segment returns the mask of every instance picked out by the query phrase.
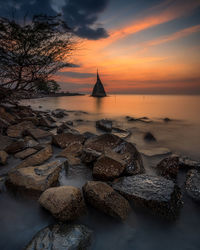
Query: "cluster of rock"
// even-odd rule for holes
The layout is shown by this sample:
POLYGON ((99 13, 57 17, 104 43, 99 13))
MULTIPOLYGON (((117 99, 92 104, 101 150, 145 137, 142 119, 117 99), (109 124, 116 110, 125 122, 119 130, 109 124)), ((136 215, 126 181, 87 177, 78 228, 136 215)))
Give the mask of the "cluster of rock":
MULTIPOLYGON (((173 156, 165 158, 155 166, 157 176, 146 174, 141 154, 133 144, 110 132, 117 130, 112 125, 112 121, 106 120, 97 121, 96 125, 98 129, 104 130, 109 133, 98 135, 87 133, 81 134, 72 128, 73 123, 56 123, 68 114, 62 110, 56 110, 51 113, 35 111, 27 107, 0 108, 0 163, 4 169, 9 158, 14 156, 18 161, 14 167, 7 171, 5 175, 0 177, 1 189, 2 183, 6 180, 6 186, 12 190, 35 195, 39 198, 40 205, 50 212, 56 219, 62 223, 53 225, 41 230, 28 245, 26 249, 86 249, 91 240, 91 231, 82 225, 70 225, 65 222, 76 220, 87 211, 87 206, 92 206, 107 215, 120 220, 125 220, 130 212, 132 206, 146 209, 152 213, 169 219, 176 218, 182 205, 181 192, 176 183, 177 174, 181 166, 178 156, 173 156), (80 164, 92 172, 93 180, 86 182, 82 189, 72 186, 59 186, 59 177, 62 170, 68 170, 69 166, 76 166, 80 164), (53 156, 54 146, 60 149, 55 158, 53 156), (57 129, 53 134, 52 129, 57 129)), ((186 191, 196 201, 200 201, 200 173, 196 170, 190 170, 187 176, 186 191)), ((154 140, 151 134, 147 134, 147 140, 154 140)))

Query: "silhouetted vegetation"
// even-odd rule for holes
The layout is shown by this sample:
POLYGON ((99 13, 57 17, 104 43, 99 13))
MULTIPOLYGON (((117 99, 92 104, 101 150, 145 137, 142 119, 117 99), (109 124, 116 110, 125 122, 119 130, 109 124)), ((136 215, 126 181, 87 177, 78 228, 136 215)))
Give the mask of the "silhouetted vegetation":
POLYGON ((37 91, 54 92, 58 90, 60 86, 51 77, 60 69, 69 65, 69 57, 74 49, 74 41, 70 29, 65 22, 63 22, 59 15, 55 16, 38 15, 33 17, 32 21, 25 23, 18 23, 14 20, 10 20, 6 18, 0 18, 0 93, 0 101, 8 100, 8 92, 10 97, 10 95, 20 91, 37 91))

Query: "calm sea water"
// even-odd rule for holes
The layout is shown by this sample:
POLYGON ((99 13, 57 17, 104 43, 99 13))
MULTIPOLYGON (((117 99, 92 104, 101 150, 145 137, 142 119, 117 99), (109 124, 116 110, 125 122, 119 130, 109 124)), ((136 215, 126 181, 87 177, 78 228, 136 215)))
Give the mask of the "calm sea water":
MULTIPOLYGON (((148 148, 167 147, 174 153, 189 156, 194 159, 200 159, 199 145, 200 139, 200 119, 199 114, 200 100, 200 96, 153 96, 131 95, 118 95, 100 99, 85 96, 52 98, 46 98, 31 100, 25 100, 22 102, 26 105, 30 104, 37 109, 41 106, 43 110, 60 108, 68 110, 73 110, 76 112, 69 112, 65 120, 74 120, 74 128, 82 132, 89 131, 99 134, 95 127, 95 120, 102 118, 108 118, 112 119, 115 126, 129 130, 133 133, 127 140, 135 143, 138 149, 148 148), (149 124, 138 122, 128 122, 125 116, 128 115, 136 118, 146 116, 153 121, 149 124), (152 132, 157 139, 156 143, 146 143, 143 139, 143 134, 148 131, 152 132), (166 123, 162 120, 167 116, 173 121, 166 123), (89 113, 79 112, 85 111, 89 113)), ((199 214, 200 205, 193 202, 184 192, 185 172, 181 170, 178 180, 178 184, 182 188, 184 205, 177 220, 169 223, 145 212, 134 208, 127 220, 124 222, 118 222, 94 209, 90 209, 89 214, 74 223, 82 223, 94 230, 94 240, 91 247, 92 250, 161 250, 200 250, 200 212, 199 214)), ((37 231, 54 221, 51 215, 39 207, 37 201, 28 200, 18 196, 13 196, 5 190, 0 195, 0 249, 7 250, 21 250, 30 240, 37 231)), ((72 185, 80 187, 87 181, 91 179, 90 169, 84 167, 77 167, 69 169, 68 176, 64 171, 60 177, 60 181, 61 185, 72 185)), ((147 173, 155 174, 151 167, 165 156, 155 157, 147 157, 143 156, 144 163, 147 173)), ((14 166, 16 163, 14 159, 10 159, 10 164, 14 166)))

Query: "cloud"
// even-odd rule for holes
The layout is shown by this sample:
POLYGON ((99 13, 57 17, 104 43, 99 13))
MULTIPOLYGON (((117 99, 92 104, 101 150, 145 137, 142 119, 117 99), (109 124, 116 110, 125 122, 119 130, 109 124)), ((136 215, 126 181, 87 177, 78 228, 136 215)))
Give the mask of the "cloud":
POLYGON ((85 38, 95 40, 102 38, 108 37, 108 34, 106 30, 102 27, 97 27, 99 26, 97 23, 98 18, 99 14, 103 12, 106 8, 108 4, 109 0, 76 0, 69 0, 67 4, 62 8, 64 16, 64 18, 68 24, 68 25, 74 29, 75 34, 83 38, 85 38))
POLYGON ((1 4, 0 12, 0 16, 8 17, 12 17, 13 13, 15 16, 15 18, 22 18, 25 16, 30 19, 34 15, 43 14, 52 15, 56 15, 60 9, 63 14, 63 18, 72 29, 77 36, 88 39, 95 40, 102 38, 108 37, 108 33, 98 22, 98 18, 101 13, 105 10, 108 4, 109 0, 65 0, 58 2, 56 7, 56 2, 51 0, 10 0, 6 1, 4 0, 0 0, 0 6, 1 4))

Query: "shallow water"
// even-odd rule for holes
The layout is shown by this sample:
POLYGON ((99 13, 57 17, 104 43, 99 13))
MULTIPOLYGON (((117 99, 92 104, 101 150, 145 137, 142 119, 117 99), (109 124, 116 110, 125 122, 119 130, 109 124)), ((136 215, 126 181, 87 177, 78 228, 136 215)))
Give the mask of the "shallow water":
MULTIPOLYGON (((63 108, 67 110, 80 110, 89 112, 90 113, 76 112, 69 112, 67 117, 63 120, 70 120, 74 121, 74 128, 81 132, 90 131, 97 134, 102 133, 95 128, 95 120, 102 118, 110 118, 114 119, 114 126, 130 130, 133 134, 126 139, 135 143, 138 149, 165 147, 169 148, 173 153, 177 153, 181 155, 186 155, 198 160, 200 159, 199 149, 200 133, 199 129, 200 119, 198 112, 200 105, 200 96, 122 96, 111 96, 107 98, 97 99, 87 96, 51 98, 45 98, 28 101, 23 101, 26 105, 31 104, 36 109, 40 104, 44 110, 49 109, 63 108), (126 115, 137 117, 148 116, 152 121, 151 123, 133 122, 127 122, 126 115), (148 143, 143 140, 144 133, 148 131, 152 132, 158 141, 154 143, 148 143), (173 120, 168 123, 163 122, 163 117, 168 117, 173 120)), ((128 219, 124 222, 119 222, 101 213, 94 209, 90 208, 88 214, 83 217, 74 223, 82 223, 94 230, 93 242, 91 248, 93 250, 134 250, 166 250, 170 249, 175 250, 200 250, 200 212, 199 214, 200 205, 193 202, 184 192, 185 171, 181 171, 178 178, 178 184, 182 188, 184 204, 179 217, 175 222, 168 222, 150 214, 140 209, 134 208, 128 219)), ((35 233, 47 225, 55 221, 50 214, 39 207, 37 201, 32 200, 18 196, 14 196, 5 190, 0 195, 0 249, 7 250, 21 250, 30 240, 35 233)), ((89 167, 70 167, 67 173, 63 170, 60 176, 60 184, 81 187, 86 181, 92 179, 89 167)), ((155 174, 152 166, 166 156, 146 157, 143 154, 143 159, 145 167, 147 173, 155 174)), ((14 166, 17 163, 11 157, 10 166, 14 166)), ((7 172, 4 166, 0 171, 0 174, 7 172)), ((59 151, 54 148, 54 152, 59 151)))

